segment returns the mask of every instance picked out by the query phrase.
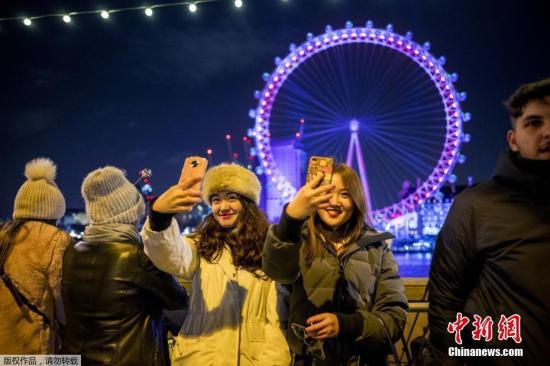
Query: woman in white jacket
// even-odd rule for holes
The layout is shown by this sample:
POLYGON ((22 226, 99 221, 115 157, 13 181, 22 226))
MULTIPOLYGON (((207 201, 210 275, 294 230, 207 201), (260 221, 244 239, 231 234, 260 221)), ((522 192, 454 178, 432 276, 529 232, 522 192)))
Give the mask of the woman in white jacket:
POLYGON ((264 214, 258 207, 261 187, 257 177, 247 169, 234 164, 223 164, 210 169, 205 176, 203 183, 204 199, 212 208, 212 212, 199 226, 195 234, 186 237, 181 235, 173 214, 180 212, 189 212, 201 199, 201 192, 192 188, 197 180, 185 181, 170 188, 153 203, 151 212, 142 232, 146 253, 157 267, 191 283, 189 308, 186 318, 177 338, 172 360, 173 365, 289 365, 291 361, 289 348, 285 338, 286 302, 284 289, 268 278, 261 270, 262 262, 261 255, 268 224, 264 214))

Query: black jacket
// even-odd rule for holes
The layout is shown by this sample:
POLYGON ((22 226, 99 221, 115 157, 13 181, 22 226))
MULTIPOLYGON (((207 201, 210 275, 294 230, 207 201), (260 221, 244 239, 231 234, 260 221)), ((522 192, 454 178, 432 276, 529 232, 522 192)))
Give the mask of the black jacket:
MULTIPOLYGON (((296 323, 305 326, 306 319, 314 315, 326 312, 336 313, 340 326, 340 334, 336 339, 325 341, 325 351, 327 358, 324 362, 316 362, 316 365, 333 365, 346 364, 353 355, 361 355, 363 360, 361 364, 378 365, 384 364, 389 345, 388 335, 395 341, 403 330, 407 316, 408 305, 403 286, 393 255, 385 240, 393 237, 391 234, 365 230, 357 242, 350 244, 339 257, 332 248, 321 243, 321 251, 309 266, 300 254, 301 245, 308 239, 306 231, 301 232, 302 221, 292 219, 284 212, 281 221, 277 226, 270 229, 267 235, 263 253, 263 270, 274 280, 291 285, 288 324, 296 323)), ((303 341, 289 328, 287 332, 287 338, 293 353, 301 355, 305 353, 303 341)))
POLYGON ((80 242, 66 250, 63 263, 62 292, 66 316, 66 324, 63 340, 62 354, 81 354, 83 365, 169 365, 167 342, 162 310, 167 309, 183 308, 186 304, 187 298, 185 291, 172 276, 160 271, 152 264, 144 253, 142 243, 104 243, 80 242))
POLYGON ((430 305, 429 314, 430 339, 435 359, 434 365, 456 364, 458 359, 446 357, 449 347, 480 348, 523 348, 524 357, 505 357, 465 358, 460 361, 470 364, 520 365, 547 365, 550 358, 550 231, 550 161, 528 161, 519 159, 514 153, 501 156, 493 178, 488 182, 474 187, 457 196, 438 238, 430 271, 429 294, 430 305), (511 339, 504 341, 498 339, 498 324, 502 315, 508 317, 514 314, 521 315, 521 343, 517 344, 511 339), (493 340, 489 342, 472 340, 474 313, 484 318, 491 315, 493 322, 493 340), (452 335, 446 330, 449 323, 456 321, 457 311, 469 317, 470 322, 461 333, 464 343, 457 346, 452 335))

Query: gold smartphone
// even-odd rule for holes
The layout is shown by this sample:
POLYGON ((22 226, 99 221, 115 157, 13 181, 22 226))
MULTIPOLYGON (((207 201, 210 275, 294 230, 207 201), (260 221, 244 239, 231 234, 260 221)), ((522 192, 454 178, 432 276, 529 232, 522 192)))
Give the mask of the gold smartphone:
POLYGON ((324 177, 319 185, 329 184, 331 183, 333 171, 333 167, 334 163, 333 158, 328 157, 316 156, 311 156, 309 160, 307 176, 307 182, 311 181, 320 174, 324 173, 324 177))

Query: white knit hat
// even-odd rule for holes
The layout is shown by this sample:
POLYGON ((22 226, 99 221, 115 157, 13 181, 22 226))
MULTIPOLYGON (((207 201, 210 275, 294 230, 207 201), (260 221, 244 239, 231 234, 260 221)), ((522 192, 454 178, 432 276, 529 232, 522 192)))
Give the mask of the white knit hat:
POLYGON ((114 223, 127 224, 133 224, 139 221, 143 215, 145 210, 145 204, 141 195, 133 184, 128 181, 122 170, 111 166, 107 166, 89 173, 84 180, 82 185, 81 192, 86 204, 86 212, 92 225, 110 224, 114 223))
POLYGON ((221 191, 228 191, 235 192, 249 199, 258 205, 260 201, 261 187, 260 183, 256 175, 248 169, 236 164, 221 164, 208 170, 203 180, 203 195, 206 202, 210 204, 211 196, 221 191))
POLYGON ((55 182, 56 174, 56 166, 49 158, 38 158, 31 161, 26 164, 24 174, 27 180, 20 188, 15 198, 13 216, 14 219, 26 218, 31 219, 60 219, 65 213, 66 207, 64 197, 55 182))

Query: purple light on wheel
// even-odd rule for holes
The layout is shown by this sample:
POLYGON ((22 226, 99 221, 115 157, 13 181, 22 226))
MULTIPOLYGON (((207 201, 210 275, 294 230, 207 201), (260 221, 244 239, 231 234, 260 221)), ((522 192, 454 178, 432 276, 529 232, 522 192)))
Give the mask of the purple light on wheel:
MULTIPOLYGON (((260 152, 259 156, 267 174, 279 177, 281 183, 276 186, 285 199, 290 199, 297 191, 280 172, 272 155, 269 134, 271 112, 279 90, 292 72, 308 59, 332 47, 348 44, 374 44, 382 46, 406 56, 417 64, 430 78, 442 99, 445 114, 446 130, 445 142, 439 159, 432 172, 416 191, 404 199, 372 212, 372 217, 378 220, 384 220, 413 211, 416 205, 428 199, 437 192, 447 179, 458 161, 461 144, 469 141, 470 136, 462 133, 462 124, 471 118, 470 113, 463 113, 460 105, 461 99, 465 99, 465 93, 457 93, 452 80, 457 78, 456 74, 449 74, 442 68, 447 59, 443 56, 437 58, 429 53, 431 46, 428 41, 422 45, 413 41, 411 31, 404 36, 393 32, 393 28, 379 29, 373 27, 372 22, 368 21, 365 27, 353 27, 349 21, 344 29, 334 30, 328 26, 325 33, 318 36, 308 33, 306 41, 292 50, 286 57, 277 60, 277 66, 268 79, 262 92, 255 94, 259 100, 256 115, 262 115, 256 118, 256 146, 260 152)), ((350 129, 353 133, 355 128, 359 129, 359 122, 351 120, 350 129)))
POLYGON ((360 124, 358 123, 360 122, 355 119, 354 119, 350 121, 350 131, 355 132, 357 132, 359 129, 360 124))

